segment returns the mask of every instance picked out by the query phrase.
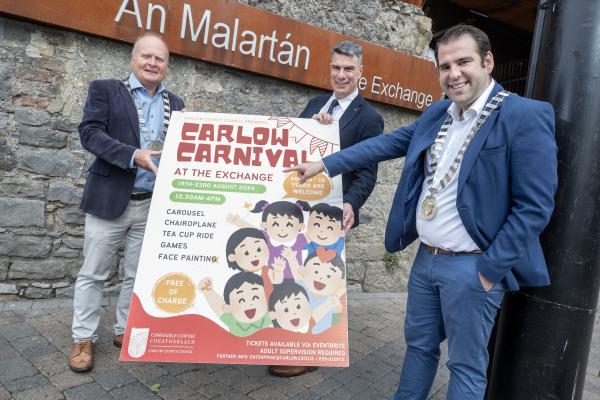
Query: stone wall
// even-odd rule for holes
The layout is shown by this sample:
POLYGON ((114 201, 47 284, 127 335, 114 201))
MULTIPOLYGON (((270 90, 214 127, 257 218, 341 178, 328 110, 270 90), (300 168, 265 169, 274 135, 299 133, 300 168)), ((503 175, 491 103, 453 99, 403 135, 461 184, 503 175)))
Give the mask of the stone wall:
MULTIPOLYGON (((82 263, 84 215, 78 207, 87 169, 94 157, 81 148, 77 129, 89 81, 97 79, 126 77, 129 72, 130 45, 0 17, 0 298, 12 297, 43 298, 72 296, 74 280, 82 263)), ((323 92, 303 86, 196 60, 173 56, 165 85, 184 99, 188 110, 273 115, 298 115, 310 98, 323 92)), ((396 0, 380 0, 365 2, 358 0, 309 0, 301 2, 286 0, 250 0, 245 3, 282 15, 420 56, 425 55, 431 36, 430 21, 419 8, 396 0)), ((400 160, 380 164, 377 188, 361 212, 362 225, 354 232, 347 249, 349 283, 365 291, 405 291, 408 265, 415 249, 395 255, 386 255, 383 245, 385 222, 402 166, 400 160)), ((412 122, 417 114, 389 106, 373 104, 384 117, 387 130, 412 122)), ((119 290, 119 269, 115 264, 115 272, 106 285, 107 292, 119 290)))

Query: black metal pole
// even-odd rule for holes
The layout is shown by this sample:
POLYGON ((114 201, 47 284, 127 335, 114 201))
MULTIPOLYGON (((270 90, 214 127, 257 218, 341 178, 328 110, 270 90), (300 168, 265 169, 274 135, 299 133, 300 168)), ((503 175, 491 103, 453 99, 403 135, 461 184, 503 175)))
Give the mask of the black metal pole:
POLYGON ((550 224, 542 236, 542 242, 552 281, 551 287, 542 288, 524 288, 518 292, 507 294, 500 315, 487 394, 489 400, 581 399, 584 383, 600 283, 600 0, 557 0, 553 1, 541 1, 537 27, 540 39, 538 54, 533 54, 528 86, 530 97, 550 101, 556 112, 556 136, 559 152, 559 186, 556 198, 556 208, 550 224))

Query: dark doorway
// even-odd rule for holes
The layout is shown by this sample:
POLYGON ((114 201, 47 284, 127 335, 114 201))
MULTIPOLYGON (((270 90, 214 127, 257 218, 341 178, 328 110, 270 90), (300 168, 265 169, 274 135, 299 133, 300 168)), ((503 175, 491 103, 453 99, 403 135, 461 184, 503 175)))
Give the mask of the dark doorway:
POLYGON ((442 36, 446 29, 458 23, 466 23, 476 26, 486 32, 490 38, 495 59, 495 66, 493 77, 506 89, 520 95, 524 94, 529 63, 529 58, 537 9, 538 0, 424 0, 422 7, 426 15, 432 19, 433 38, 429 46, 435 49, 435 44, 438 38, 442 36))

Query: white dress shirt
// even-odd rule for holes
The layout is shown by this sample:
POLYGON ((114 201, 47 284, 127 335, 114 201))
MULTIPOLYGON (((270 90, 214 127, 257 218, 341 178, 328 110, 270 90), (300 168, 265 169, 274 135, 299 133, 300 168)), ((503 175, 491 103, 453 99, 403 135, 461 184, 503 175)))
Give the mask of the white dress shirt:
MULTIPOLYGON (((349 95, 342 99, 337 99, 340 106, 336 106, 333 111, 332 116, 334 121, 339 121, 343 114, 350 104, 358 95, 358 89, 355 89, 355 91, 349 95)), ((328 111, 330 104, 336 98, 334 93, 330 98, 321 109, 319 113, 324 113, 328 111)))
MULTIPOLYGON (((416 223, 417 231, 422 242, 428 245, 455 252, 473 251, 479 249, 467 232, 462 222, 456 206, 458 182, 461 165, 459 165, 458 170, 443 190, 435 196, 437 204, 437 213, 432 219, 426 220, 421 215, 421 207, 425 197, 429 195, 427 179, 423 182, 422 191, 418 202, 416 223)), ((475 125, 477 117, 482 111, 495 84, 493 79, 489 86, 461 117, 459 106, 453 102, 447 110, 453 120, 448 130, 446 139, 443 146, 437 169, 434 175, 433 185, 437 185, 444 177, 455 159, 467 136, 475 125)), ((425 172, 430 162, 431 148, 427 150, 425 164, 425 172)))

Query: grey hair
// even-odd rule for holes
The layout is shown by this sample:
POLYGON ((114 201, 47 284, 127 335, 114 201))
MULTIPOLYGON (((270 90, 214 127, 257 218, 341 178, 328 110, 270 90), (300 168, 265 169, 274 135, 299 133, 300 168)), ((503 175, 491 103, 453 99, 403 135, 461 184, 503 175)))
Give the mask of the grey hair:
POLYGON ((137 37, 134 43, 132 48, 131 55, 134 56, 137 50, 137 48, 139 41, 147 37, 153 37, 158 39, 162 41, 167 49, 167 63, 169 60, 169 53, 168 46, 163 37, 163 36, 157 33, 150 31, 146 31, 137 37))
POLYGON ((362 47, 358 44, 348 40, 346 40, 337 44, 332 50, 332 57, 334 53, 349 56, 356 56, 358 60, 358 64, 362 66, 362 58, 363 52, 362 47))

